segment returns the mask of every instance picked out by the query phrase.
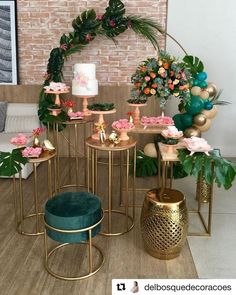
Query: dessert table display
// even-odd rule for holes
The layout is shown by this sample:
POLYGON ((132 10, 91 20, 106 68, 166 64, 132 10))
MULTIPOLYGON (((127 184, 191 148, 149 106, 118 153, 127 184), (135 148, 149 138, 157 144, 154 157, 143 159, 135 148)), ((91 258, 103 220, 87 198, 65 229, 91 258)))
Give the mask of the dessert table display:
POLYGON ((134 226, 135 210, 135 181, 136 159, 136 140, 129 138, 129 140, 121 141, 117 144, 112 143, 108 140, 104 143, 103 143, 90 137, 86 139, 87 153, 87 166, 88 190, 95 194, 101 194, 105 192, 105 186, 106 188, 106 198, 102 201, 107 203, 107 209, 103 211, 107 214, 107 226, 103 225, 102 234, 106 236, 115 236, 124 234, 131 230, 134 226), (100 154, 104 156, 104 152, 108 156, 107 171, 107 185, 105 185, 105 174, 100 172, 101 166, 98 166, 99 158, 100 154), (119 181, 119 187, 120 187, 118 200, 114 200, 113 182, 115 182, 119 181), (120 160, 119 167, 120 170, 119 177, 114 178, 116 165, 115 164, 115 156, 118 154, 120 160), (133 167, 132 174, 133 181, 132 186, 132 199, 129 203, 129 180, 131 171, 131 163, 133 167), (122 206, 123 210, 113 208, 113 204, 119 200, 119 204, 121 199, 124 206, 122 206), (98 181, 102 181, 103 187, 102 185, 103 190, 99 193, 98 186, 98 181), (123 176, 125 176, 125 190, 123 194, 123 176), (118 225, 121 224, 122 228, 118 230, 113 227, 118 225), (125 155, 125 163, 123 163, 123 155, 125 155), (129 210, 133 210, 130 215, 129 210), (133 152, 133 158, 130 157, 133 152), (117 222, 117 218, 119 218, 119 223, 117 222), (129 208, 130 203, 133 205, 129 208), (121 223, 123 219, 124 223, 121 223), (133 159, 133 162, 130 161, 133 159))
POLYGON ((52 174, 52 160, 55 160, 56 153, 55 149, 54 151, 44 151, 39 155, 34 155, 30 158, 28 158, 28 162, 33 165, 34 183, 34 191, 33 193, 34 209, 33 213, 25 213, 26 202, 24 194, 25 190, 22 179, 20 171, 18 180, 13 176, 13 189, 15 208, 15 214, 16 224, 17 230, 20 234, 30 236, 35 236, 40 235, 44 233, 43 222, 43 216, 44 214, 39 203, 38 188, 38 177, 37 168, 38 164, 43 163, 47 163, 48 169, 47 167, 48 181, 47 185, 48 193, 48 198, 52 198, 53 193, 56 189, 55 182, 53 185, 52 174), (33 219, 35 223, 32 229, 32 224, 26 224, 28 219, 33 219))

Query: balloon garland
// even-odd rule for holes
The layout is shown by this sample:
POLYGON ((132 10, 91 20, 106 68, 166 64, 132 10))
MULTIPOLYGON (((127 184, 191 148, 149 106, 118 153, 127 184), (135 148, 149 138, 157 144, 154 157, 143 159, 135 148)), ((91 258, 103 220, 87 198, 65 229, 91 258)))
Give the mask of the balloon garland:
POLYGON ((219 101, 219 98, 222 92, 223 91, 218 92, 216 86, 212 83, 207 81, 207 74, 204 70, 204 66, 202 62, 198 57, 188 56, 184 56, 183 61, 185 62, 186 66, 191 73, 193 78, 190 89, 191 96, 189 101, 186 103, 182 101, 179 106, 180 114, 173 115, 173 119, 177 128, 180 130, 184 131, 185 137, 189 137, 194 136, 201 137, 201 133, 206 131, 210 128, 211 124, 211 120, 216 116, 217 112, 216 104, 228 104, 224 101, 219 101))
MULTIPOLYGON (((140 16, 133 15, 125 16, 125 7, 121 0, 111 0, 103 15, 97 15, 93 9, 85 11, 79 16, 72 21, 72 26, 74 31, 68 34, 63 34, 60 39, 60 46, 52 49, 48 62, 47 69, 43 86, 47 86, 52 81, 57 82, 61 82, 63 77, 62 71, 65 59, 72 54, 82 50, 87 45, 94 40, 97 35, 102 35, 116 42, 115 37, 129 29, 133 30, 137 34, 142 36, 151 42, 155 49, 160 49, 157 40, 157 33, 167 34, 158 23, 150 19, 140 16)), ((45 124, 49 122, 58 121, 62 121, 66 119, 67 114, 63 111, 57 116, 52 116, 48 110, 48 107, 54 103, 53 95, 45 93, 43 87, 40 94, 39 111, 39 120, 45 124)))

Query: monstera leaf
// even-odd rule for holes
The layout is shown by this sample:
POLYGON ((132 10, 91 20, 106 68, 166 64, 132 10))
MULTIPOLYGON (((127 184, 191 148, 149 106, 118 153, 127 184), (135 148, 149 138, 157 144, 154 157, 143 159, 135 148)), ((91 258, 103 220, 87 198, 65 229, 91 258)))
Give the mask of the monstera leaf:
POLYGON ((185 63, 187 68, 194 77, 200 72, 202 72, 204 70, 204 66, 201 60, 197 57, 192 56, 188 55, 186 55, 183 59, 183 60, 185 63))
POLYGON ((11 176, 17 173, 22 169, 22 165, 24 165, 27 163, 27 159, 23 157, 21 153, 22 149, 21 149, 17 148, 19 149, 15 149, 11 152, 0 152, 0 176, 11 176))

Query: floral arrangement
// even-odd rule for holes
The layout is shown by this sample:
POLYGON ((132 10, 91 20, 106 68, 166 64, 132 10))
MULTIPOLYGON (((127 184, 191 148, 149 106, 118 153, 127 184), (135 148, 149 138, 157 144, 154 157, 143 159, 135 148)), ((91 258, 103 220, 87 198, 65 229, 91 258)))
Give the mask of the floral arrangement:
POLYGON ((190 151, 190 156, 197 152, 202 152, 209 156, 209 151, 213 150, 212 149, 212 147, 208 144, 206 140, 202 138, 192 136, 191 138, 184 138, 183 140, 185 144, 187 149, 190 151))
POLYGON ((118 121, 114 121, 112 124, 112 128, 117 129, 128 129, 126 130, 134 128, 134 124, 132 123, 127 119, 119 119, 118 121))
POLYGON ((161 108, 164 108, 167 100, 172 96, 175 96, 187 102, 190 98, 190 93, 189 89, 191 78, 190 72, 186 68, 184 62, 179 62, 173 57, 164 52, 160 52, 159 58, 149 58, 141 63, 138 67, 135 73, 132 77, 131 80, 134 85, 134 87, 131 92, 132 96, 135 98, 142 98, 147 99, 152 96, 159 98, 161 108))
POLYGON ((167 128, 168 129, 162 130, 161 134, 164 138, 169 139, 167 138, 177 139, 181 138, 183 136, 183 132, 182 131, 178 131, 178 129, 174 126, 168 126, 167 128))
POLYGON ((72 100, 68 100, 63 102, 63 106, 69 108, 73 108, 76 104, 76 102, 72 100))
POLYGON ((64 92, 69 90, 69 85, 68 87, 65 83, 57 82, 53 82, 53 81, 48 84, 50 85, 44 86, 44 88, 45 90, 49 92, 53 91, 54 92, 64 92))
POLYGON ((149 125, 174 125, 174 122, 172 118, 168 116, 163 116, 151 117, 143 116, 141 119, 141 124, 146 126, 149 125))
POLYGON ((24 146, 29 142, 29 138, 24 134, 23 133, 19 133, 16 137, 11 138, 10 143, 11 143, 19 147, 24 146))
POLYGON ((32 157, 37 158, 39 157, 42 152, 42 148, 40 147, 26 147, 22 152, 22 156, 26 158, 32 157))

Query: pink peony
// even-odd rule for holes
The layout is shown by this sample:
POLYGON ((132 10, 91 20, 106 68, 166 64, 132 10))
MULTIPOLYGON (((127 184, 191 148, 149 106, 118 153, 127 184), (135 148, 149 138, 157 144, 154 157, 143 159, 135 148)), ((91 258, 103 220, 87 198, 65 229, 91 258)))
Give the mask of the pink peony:
POLYGON ((25 135, 21 133, 20 133, 15 137, 14 137, 10 140, 10 144, 11 143, 17 146, 25 146, 29 141, 28 137, 25 135))
POLYGON ((22 152, 22 156, 25 157, 33 157, 38 158, 42 152, 42 148, 40 147, 32 148, 34 147, 26 147, 22 152))
POLYGON ((191 152, 190 155, 192 155, 196 152, 203 152, 207 155, 209 155, 209 151, 213 149, 212 148, 207 142, 205 139, 197 137, 193 137, 189 138, 184 138, 184 142, 186 146, 187 149, 191 152))
POLYGON ((130 129, 134 128, 134 124, 130 122, 126 119, 121 119, 117 121, 115 121, 112 123, 112 127, 115 129, 130 129))
POLYGON ((162 131, 161 134, 163 136, 166 138, 171 138, 178 139, 182 137, 183 136, 183 132, 182 131, 178 131, 178 129, 174 126, 168 126, 167 129, 162 131))

